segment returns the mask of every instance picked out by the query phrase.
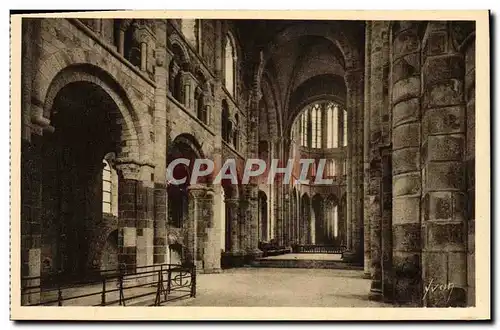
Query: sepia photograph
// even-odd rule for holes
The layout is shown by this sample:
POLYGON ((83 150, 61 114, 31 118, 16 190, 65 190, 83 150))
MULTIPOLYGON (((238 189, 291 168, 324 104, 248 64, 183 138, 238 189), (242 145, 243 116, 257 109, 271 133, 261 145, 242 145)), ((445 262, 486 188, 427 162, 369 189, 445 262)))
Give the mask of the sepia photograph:
POLYGON ((365 320, 434 319, 473 320, 490 318, 490 199, 489 11, 427 12, 256 12, 111 11, 11 15, 11 176, 11 319, 100 319, 186 320, 197 319, 278 319, 365 320))

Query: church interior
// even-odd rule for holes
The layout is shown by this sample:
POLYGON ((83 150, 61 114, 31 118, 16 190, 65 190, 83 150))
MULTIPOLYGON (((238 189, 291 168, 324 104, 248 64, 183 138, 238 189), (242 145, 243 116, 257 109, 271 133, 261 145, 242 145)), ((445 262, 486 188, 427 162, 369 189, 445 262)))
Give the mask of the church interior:
MULTIPOLYGON (((221 19, 126 19, 24 18, 22 23, 21 178, 21 277, 38 277, 41 286, 46 276, 56 273, 65 279, 83 277, 93 272, 123 268, 130 273, 142 266, 191 263, 198 273, 219 275, 233 268, 257 266, 266 256, 311 252, 340 254, 340 264, 355 267, 370 284, 365 293, 369 299, 404 306, 429 307, 466 307, 475 305, 475 187, 475 26, 473 21, 388 21, 221 19), (304 183, 294 171, 290 183, 255 178, 246 184, 223 181, 217 186, 208 180, 174 185, 167 181, 167 165, 179 157, 190 159, 211 159, 218 165, 231 158, 242 164, 246 159, 277 160, 315 159, 304 183), (320 159, 326 160, 322 175, 333 183, 315 184, 320 159)), ((190 177, 193 168, 189 166, 176 166, 176 175, 190 177)), ((238 166, 238 179, 243 175, 243 168, 238 166)))

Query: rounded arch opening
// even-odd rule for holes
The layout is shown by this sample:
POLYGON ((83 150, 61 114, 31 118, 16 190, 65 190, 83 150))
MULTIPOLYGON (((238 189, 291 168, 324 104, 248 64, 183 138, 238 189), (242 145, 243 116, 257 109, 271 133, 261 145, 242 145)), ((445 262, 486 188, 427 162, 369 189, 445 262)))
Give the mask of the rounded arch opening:
POLYGON ((54 130, 53 134, 45 134, 42 139, 42 221, 47 225, 44 240, 42 259, 51 259, 42 270, 42 274, 60 272, 67 280, 101 267, 94 258, 102 253, 107 237, 102 237, 101 233, 112 219, 102 216, 112 209, 105 210, 103 182, 104 170, 107 166, 111 170, 113 158, 108 156, 120 153, 122 143, 126 140, 125 128, 119 124, 124 119, 122 115, 125 111, 115 102, 117 95, 110 95, 97 78, 78 80, 74 77, 63 85, 58 79, 49 90, 46 106, 54 130))

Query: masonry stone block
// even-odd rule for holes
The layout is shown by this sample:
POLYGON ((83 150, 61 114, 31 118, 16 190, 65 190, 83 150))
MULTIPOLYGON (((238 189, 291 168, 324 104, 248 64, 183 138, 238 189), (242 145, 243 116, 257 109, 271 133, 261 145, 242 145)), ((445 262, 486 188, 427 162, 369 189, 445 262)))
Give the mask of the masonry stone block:
POLYGON ((409 123, 407 124, 403 124, 393 128, 393 149, 397 150, 402 148, 409 147, 420 147, 420 123, 409 123))
POLYGON ((445 190, 453 190, 462 191, 465 187, 465 170, 463 162, 453 162, 430 162, 425 165, 427 179, 425 183, 424 191, 445 190))
POLYGON ((406 197, 393 198, 392 207, 392 224, 395 225, 410 223, 419 223, 420 219, 420 196, 412 197, 404 196, 406 197))
POLYGON ((420 194, 421 188, 421 181, 419 173, 408 173, 400 175, 393 177, 393 196, 414 195, 420 194))
POLYGON ((455 105, 459 105, 464 102, 463 81, 459 79, 449 79, 451 80, 437 81, 431 86, 426 87, 423 96, 422 103, 422 107, 425 109, 439 107, 447 107, 455 105))
POLYGON ((420 117, 420 102, 419 98, 415 97, 413 98, 407 99, 395 104, 392 110, 392 122, 393 126, 397 126, 397 125, 412 121, 417 121, 420 117))
POLYGON ((420 153, 418 148, 410 147, 411 148, 406 148, 393 151, 392 160, 392 171, 394 175, 415 171, 418 171, 420 167, 420 153))
POLYGON ((402 79, 394 83, 392 91, 392 103, 394 104, 406 99, 414 98, 416 95, 420 95, 420 76, 412 76, 405 79, 402 79))
POLYGON ((467 238, 466 228, 464 223, 446 223, 432 222, 428 221, 426 224, 427 238, 426 250, 431 251, 463 251, 467 238))

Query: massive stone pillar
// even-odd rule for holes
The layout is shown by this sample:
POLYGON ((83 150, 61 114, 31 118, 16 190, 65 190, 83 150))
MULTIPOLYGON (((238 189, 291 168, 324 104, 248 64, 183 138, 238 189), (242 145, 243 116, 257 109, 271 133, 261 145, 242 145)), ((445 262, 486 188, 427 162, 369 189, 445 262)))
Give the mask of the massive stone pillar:
POLYGON ((364 132, 363 141, 363 162, 364 176, 363 180, 364 186, 363 194, 364 198, 363 202, 364 204, 364 274, 365 278, 371 278, 371 264, 370 225, 371 225, 369 192, 370 174, 369 169, 370 161, 369 157, 370 153, 370 107, 371 95, 370 91, 371 75, 371 51, 372 47, 371 34, 372 29, 371 22, 367 22, 365 29, 365 74, 364 105, 364 115, 363 128, 364 132))
POLYGON ((351 232, 351 243, 350 256, 346 256, 354 262, 363 264, 363 168, 363 95, 364 80, 363 73, 359 70, 352 69, 346 72, 345 78, 347 87, 347 109, 351 118, 349 127, 351 135, 349 140, 353 142, 348 146, 348 153, 350 153, 352 179, 351 180, 351 194, 350 198, 351 208, 351 224, 350 228, 351 232))
POLYGON ((467 259, 467 280, 468 292, 467 306, 475 306, 475 214, 475 124, 475 34, 471 33, 468 38, 464 41, 465 45, 463 51, 465 54, 465 73, 466 109, 467 129, 466 134, 467 142, 466 154, 467 188, 468 214, 468 239, 467 248, 468 252, 467 259))
POLYGON ((466 122, 464 98, 464 60, 462 55, 458 53, 452 41, 451 31, 449 22, 430 21, 423 42, 423 98, 422 102, 423 114, 422 145, 423 181, 423 196, 422 207, 423 217, 422 233, 424 237, 423 252, 423 278, 424 290, 423 301, 425 306, 443 307, 448 306, 465 306, 467 301, 467 221, 466 217, 467 197, 465 174, 466 122), (447 289, 441 290, 425 290, 439 284, 447 289))
POLYGON ((370 71, 370 91, 369 114, 370 118, 369 127, 369 136, 368 141, 369 145, 368 158, 369 179, 368 196, 368 215, 370 223, 370 246, 371 260, 370 270, 372 282, 371 285, 370 298, 376 300, 382 300, 382 220, 381 207, 382 199, 381 192, 382 174, 380 148, 384 143, 382 129, 383 125, 387 126, 388 116, 387 91, 386 87, 388 78, 386 74, 389 60, 389 22, 385 21, 374 21, 369 23, 371 27, 370 35, 371 47, 369 55, 371 60, 370 71))
MULTIPOLYGON (((349 138, 347 148, 346 173, 346 207, 346 245, 347 251, 352 251, 352 139, 349 138)), ((349 111, 348 116, 348 123, 352 123, 352 115, 349 111)), ((348 124, 349 129, 352 131, 351 124, 348 124)))
MULTIPOLYGON (((154 195, 154 182, 141 180, 137 182, 136 189, 136 202, 137 230, 136 234, 137 240, 136 244, 137 248, 137 266, 141 266, 152 265, 154 262, 154 195)), ((143 167, 144 172, 149 172, 149 168, 143 167)))
POLYGON ((166 48, 167 24, 165 20, 157 20, 155 23, 155 32, 157 43, 155 54, 156 58, 155 69, 154 68, 156 86, 155 93, 154 126, 154 161, 155 165, 153 181, 154 183, 154 252, 153 263, 158 264, 166 262, 167 233, 166 229, 167 215, 166 171, 167 129, 167 94, 168 68, 169 59, 167 60, 166 48))
MULTIPOLYGON (((248 111, 247 134, 248 147, 247 152, 248 158, 255 159, 259 157, 258 149, 259 139, 259 107, 262 97, 259 69, 262 65, 263 61, 259 53, 259 58, 256 58, 255 69, 251 98, 248 111)), ((259 226, 258 221, 258 182, 256 177, 251 177, 249 182, 245 185, 245 195, 247 204, 246 230, 245 234, 247 238, 246 251, 250 259, 254 259, 262 254, 258 247, 258 230, 259 226)))
MULTIPOLYGON (((21 213, 20 224, 21 236, 21 277, 35 277, 41 275, 41 262, 42 228, 41 218, 42 210, 42 171, 41 136, 33 133, 38 132, 42 134, 44 128, 32 121, 33 107, 31 98, 32 92, 32 76, 34 68, 38 66, 38 42, 33 42, 40 39, 40 20, 32 19, 23 19, 22 26, 22 91, 21 112, 22 116, 21 129, 21 171, 20 175, 21 213)), ((40 298, 40 292, 21 296, 21 305, 38 303, 40 298)), ((40 284, 40 279, 21 282, 21 286, 36 286, 40 284)))
POLYGON ((121 267, 124 267, 126 272, 134 272, 137 265, 137 191, 139 183, 138 178, 138 173, 139 169, 137 165, 133 164, 120 164, 116 166, 119 173, 118 198, 118 208, 119 212, 118 221, 118 245, 119 251, 118 260, 121 267))
POLYGON ((214 238, 218 237, 214 232, 213 203, 214 205, 214 194, 212 189, 203 185, 196 185, 189 188, 190 193, 193 198, 194 212, 194 233, 195 239, 194 243, 195 259, 195 264, 198 271, 202 271, 207 273, 216 272, 220 269, 220 241, 214 238))
POLYGON ((245 197, 247 198, 246 202, 248 206, 247 216, 246 219, 247 223, 245 235, 248 239, 247 240, 246 252, 250 260, 260 256, 262 253, 258 248, 259 237, 258 230, 259 226, 258 225, 258 186, 254 181, 245 185, 245 197))
POLYGON ((392 257, 394 280, 394 301, 401 304, 420 305, 422 288, 421 283, 421 230, 420 209, 421 187, 420 160, 420 70, 421 66, 420 57, 420 39, 417 33, 418 25, 414 22, 399 22, 392 25, 392 133, 393 153, 392 157, 393 187, 393 201, 392 226, 393 250, 392 257))
POLYGON ((226 221, 230 223, 230 252, 233 256, 240 254, 239 231, 239 220, 238 222, 239 214, 239 206, 240 202, 239 199, 235 198, 230 199, 226 198, 224 202, 225 202, 226 214, 226 221))

